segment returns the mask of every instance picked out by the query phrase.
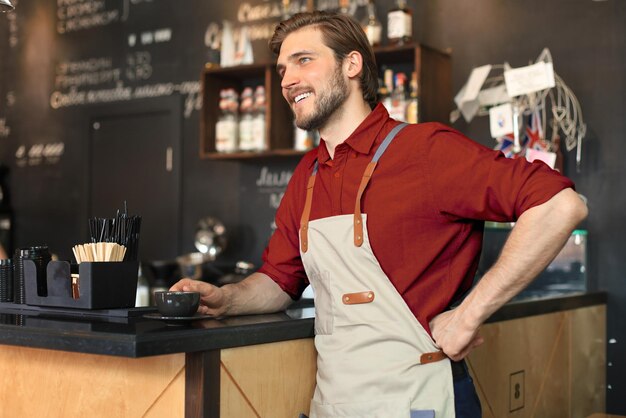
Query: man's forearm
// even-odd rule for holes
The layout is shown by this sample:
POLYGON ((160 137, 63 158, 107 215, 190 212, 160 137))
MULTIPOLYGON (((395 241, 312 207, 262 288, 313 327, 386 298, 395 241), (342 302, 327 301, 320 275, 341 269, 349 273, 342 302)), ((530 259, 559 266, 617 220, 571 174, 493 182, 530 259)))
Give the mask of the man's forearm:
POLYGON ((574 229, 587 215, 587 208, 573 189, 565 189, 543 204, 527 210, 519 218, 504 246, 500 256, 495 264, 483 277, 461 305, 465 317, 471 324, 480 325, 499 308, 526 287, 537 275, 542 272, 560 251, 574 229))
POLYGON ((293 301, 270 277, 262 273, 253 273, 241 282, 233 284, 226 285, 221 288, 224 293, 225 303, 224 315, 235 315, 259 313, 270 313, 280 311, 286 309, 293 301))

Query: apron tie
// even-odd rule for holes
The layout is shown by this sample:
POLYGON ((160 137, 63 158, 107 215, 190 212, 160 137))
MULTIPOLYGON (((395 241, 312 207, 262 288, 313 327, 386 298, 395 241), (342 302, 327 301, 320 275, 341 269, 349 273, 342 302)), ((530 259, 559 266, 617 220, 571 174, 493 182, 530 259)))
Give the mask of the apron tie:
POLYGON ((300 226, 300 230, 301 252, 306 253, 308 249, 308 225, 312 203, 313 189, 315 182, 316 174, 318 166, 316 161, 315 165, 312 173, 308 180, 307 187, 305 203, 304 209, 301 218, 300 226))
POLYGON ((377 163, 376 161, 371 161, 366 168, 361 181, 357 194, 354 213, 354 246, 360 247, 363 243, 363 223, 362 219, 361 206, 360 204, 363 193, 369 183, 370 180, 377 163))

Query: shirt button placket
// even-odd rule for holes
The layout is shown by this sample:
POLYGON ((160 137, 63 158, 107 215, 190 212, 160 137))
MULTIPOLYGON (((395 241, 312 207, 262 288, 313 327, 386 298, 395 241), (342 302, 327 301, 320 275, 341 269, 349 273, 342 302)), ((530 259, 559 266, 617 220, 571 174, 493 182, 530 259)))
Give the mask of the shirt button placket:
POLYGON ((333 213, 335 215, 342 215, 342 204, 341 200, 342 196, 343 179, 342 179, 345 168, 347 154, 347 150, 344 144, 340 144, 335 150, 332 179, 333 213))

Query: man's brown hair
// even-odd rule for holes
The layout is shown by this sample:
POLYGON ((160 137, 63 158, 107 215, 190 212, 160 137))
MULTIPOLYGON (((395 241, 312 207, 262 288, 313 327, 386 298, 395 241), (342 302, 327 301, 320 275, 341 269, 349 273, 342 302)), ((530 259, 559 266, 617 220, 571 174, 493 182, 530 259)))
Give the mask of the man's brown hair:
POLYGON ((322 11, 299 13, 278 24, 269 43, 270 49, 278 56, 280 49, 286 37, 291 33, 308 26, 313 26, 322 32, 322 38, 326 46, 333 50, 337 61, 341 62, 351 51, 357 51, 362 55, 363 63, 360 79, 364 99, 373 109, 377 103, 378 80, 376 63, 373 51, 362 28, 351 18, 345 14, 333 13, 322 11))

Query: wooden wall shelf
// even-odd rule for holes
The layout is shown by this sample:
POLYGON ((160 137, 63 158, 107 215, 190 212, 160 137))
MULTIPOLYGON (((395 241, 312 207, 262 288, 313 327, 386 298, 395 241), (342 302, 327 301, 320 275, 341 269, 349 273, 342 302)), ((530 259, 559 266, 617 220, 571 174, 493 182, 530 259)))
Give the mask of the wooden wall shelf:
MULTIPOLYGON (((203 100, 200 125, 200 157, 210 159, 235 160, 259 158, 301 156, 306 152, 294 150, 294 129, 292 112, 282 95, 279 77, 273 62, 232 67, 207 66, 202 72, 201 85, 203 100), (267 151, 222 153, 216 151, 215 140, 215 128, 219 114, 219 91, 226 88, 233 88, 239 93, 246 87, 253 87, 264 84, 267 98, 265 121, 267 151)), ((383 46, 374 49, 381 79, 383 69, 390 68, 395 71, 417 72, 420 106, 420 121, 434 121, 447 122, 452 105, 451 66, 449 54, 417 44, 406 44, 398 46, 383 46)))

